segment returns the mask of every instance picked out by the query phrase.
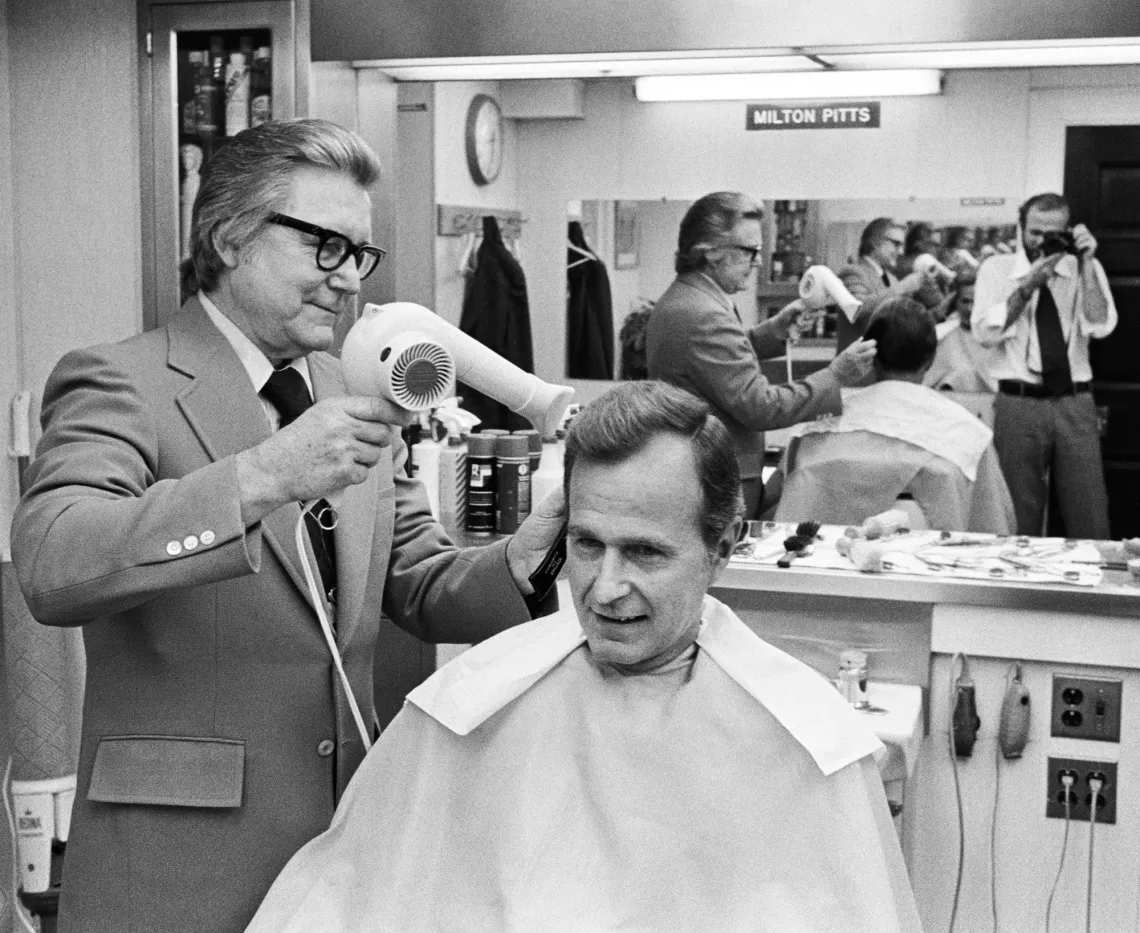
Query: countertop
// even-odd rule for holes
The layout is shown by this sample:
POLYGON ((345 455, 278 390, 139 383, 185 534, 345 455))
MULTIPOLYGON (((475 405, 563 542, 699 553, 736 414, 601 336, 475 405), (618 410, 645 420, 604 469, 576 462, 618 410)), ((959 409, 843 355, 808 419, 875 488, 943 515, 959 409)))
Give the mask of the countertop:
POLYGON ((780 568, 768 565, 731 561, 713 589, 762 590, 789 593, 930 604, 955 604, 1130 617, 1140 617, 1140 583, 1133 580, 1127 571, 1106 569, 1101 583, 1093 588, 1058 584, 914 576, 890 572, 866 573, 853 570, 802 568, 780 568))

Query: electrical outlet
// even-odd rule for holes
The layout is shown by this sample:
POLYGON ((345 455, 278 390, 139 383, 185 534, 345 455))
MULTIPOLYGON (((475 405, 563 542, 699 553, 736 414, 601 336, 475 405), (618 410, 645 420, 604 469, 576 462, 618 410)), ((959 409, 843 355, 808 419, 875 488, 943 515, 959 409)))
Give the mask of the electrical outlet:
POLYGON ((1074 776, 1074 782, 1070 794, 1070 818, 1075 821, 1088 822, 1090 817, 1092 792, 1089 783, 1089 777, 1102 776, 1104 783, 1100 792, 1096 819, 1098 823, 1114 824, 1116 820, 1117 782, 1117 763, 1080 759, 1057 758, 1049 757, 1047 767, 1047 817, 1065 818, 1065 790, 1061 776, 1067 773, 1074 776))
POLYGON ((1053 674, 1051 736, 1112 742, 1120 742, 1122 681, 1053 674))

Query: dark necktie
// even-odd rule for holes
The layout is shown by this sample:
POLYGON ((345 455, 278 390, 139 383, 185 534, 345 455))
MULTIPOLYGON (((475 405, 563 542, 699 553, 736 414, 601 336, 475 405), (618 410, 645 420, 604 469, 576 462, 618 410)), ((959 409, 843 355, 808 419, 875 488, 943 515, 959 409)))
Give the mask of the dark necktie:
POLYGON ((882 281, 883 285, 889 288, 891 285, 890 279, 888 273, 884 270, 882 273, 882 281))
MULTIPOLYGON (((275 369, 261 393, 279 412, 281 429, 290 424, 313 404, 307 385, 299 371, 291 366, 283 369, 275 369)), ((305 521, 326 597, 335 603, 336 580, 334 535, 332 529, 323 529, 313 512, 319 512, 328 505, 322 500, 314 509, 305 512, 305 521)))
POLYGON ((1067 346, 1064 337, 1057 306, 1048 286, 1043 284, 1038 291, 1038 299, 1035 313, 1040 353, 1042 382, 1052 395, 1057 396, 1070 392, 1072 385, 1067 346))

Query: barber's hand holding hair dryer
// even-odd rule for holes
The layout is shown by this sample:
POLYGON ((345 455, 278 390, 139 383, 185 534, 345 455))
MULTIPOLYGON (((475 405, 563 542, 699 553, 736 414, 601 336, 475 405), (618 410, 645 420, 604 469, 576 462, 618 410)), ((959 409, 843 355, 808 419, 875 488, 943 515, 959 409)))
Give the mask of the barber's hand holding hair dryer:
MULTIPOLYGON (((808 268, 801 279, 799 289, 800 299, 792 304, 800 304, 805 311, 818 311, 834 305, 852 322, 863 303, 854 298, 836 274, 827 266, 817 265, 808 268)), ((845 388, 858 385, 872 372, 876 353, 876 341, 860 339, 851 344, 834 358, 829 365, 840 385, 845 388)))
MULTIPOLYGON (((243 519, 253 522, 282 499, 302 502, 326 529, 336 526, 336 512, 347 486, 363 482, 393 437, 394 426, 410 423, 416 413, 436 406, 451 393, 457 378, 529 419, 545 436, 552 434, 572 397, 573 388, 548 384, 525 372, 421 306, 409 302, 381 305, 367 304, 347 336, 342 351, 341 366, 348 397, 320 401, 268 441, 237 457, 238 479, 264 491, 243 519)), ((529 579, 558 540, 564 521, 565 506, 561 491, 555 491, 535 507, 508 544, 506 554, 511 575, 524 594, 533 591, 529 579)), ((329 651, 365 748, 371 748, 371 735, 356 704, 310 567, 303 565, 329 651)), ((295 529, 298 551, 303 551, 304 524, 299 519, 295 529)))
MULTIPOLYGON (((453 381, 462 381, 528 419, 544 438, 553 435, 575 392, 571 387, 550 384, 524 371, 420 305, 403 301, 384 305, 366 304, 360 318, 346 337, 340 358, 346 387, 351 394, 385 399, 408 413, 428 410, 453 393, 453 381)), ((561 491, 557 491, 536 504, 508 545, 507 557, 515 577, 525 577, 541 561, 561 531, 565 509, 561 491)))

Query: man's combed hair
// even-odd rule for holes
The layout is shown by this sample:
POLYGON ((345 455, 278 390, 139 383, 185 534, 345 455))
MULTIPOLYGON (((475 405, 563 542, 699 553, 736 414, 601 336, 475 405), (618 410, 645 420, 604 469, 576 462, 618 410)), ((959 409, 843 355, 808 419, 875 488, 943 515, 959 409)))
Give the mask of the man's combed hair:
POLYGON ((884 371, 900 373, 917 373, 932 360, 937 349, 936 325, 931 312, 914 299, 907 297, 893 297, 882 302, 876 309, 867 328, 865 339, 877 341, 876 358, 884 371))
POLYGON ((568 499, 573 466, 579 461, 607 464, 621 463, 640 452, 653 438, 666 433, 686 438, 691 442, 702 492, 701 532, 705 544, 711 551, 743 509, 739 469, 733 443, 727 430, 706 402, 679 388, 656 379, 619 384, 587 406, 574 420, 566 440, 564 486, 568 499))
POLYGON ((685 213, 680 226, 677 251, 675 255, 675 272, 680 273, 699 270, 707 265, 706 252, 723 241, 741 220, 760 220, 764 216, 760 205, 740 192, 721 191, 708 194, 695 201, 685 213))
POLYGON ((866 256, 872 253, 889 231, 893 229, 902 229, 902 225, 892 217, 880 217, 872 220, 864 229, 861 235, 859 249, 859 257, 866 256))
POLYGON ((252 242, 269 215, 283 210, 288 199, 294 172, 301 167, 322 168, 345 174, 367 190, 380 179, 380 162, 374 151, 358 135, 330 121, 315 119, 270 121, 244 131, 226 142, 205 164, 193 208, 189 259, 182 266, 182 296, 214 289, 225 266, 218 250, 223 244, 237 249, 252 242))

